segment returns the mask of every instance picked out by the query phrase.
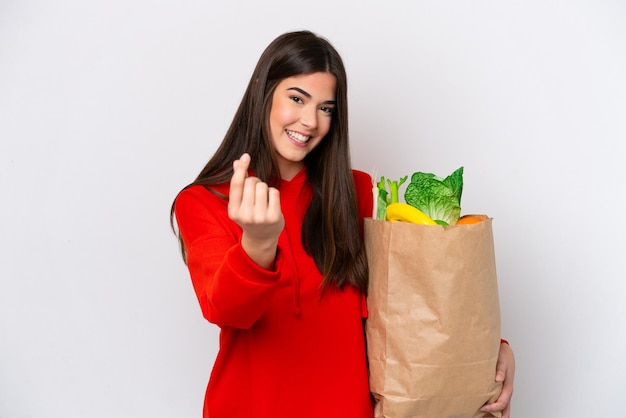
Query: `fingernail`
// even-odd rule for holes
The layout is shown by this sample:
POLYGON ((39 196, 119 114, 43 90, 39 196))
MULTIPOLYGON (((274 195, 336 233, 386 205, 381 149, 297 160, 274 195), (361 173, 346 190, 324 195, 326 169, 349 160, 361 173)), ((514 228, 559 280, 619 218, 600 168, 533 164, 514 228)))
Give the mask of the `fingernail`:
POLYGON ((240 159, 243 161, 249 161, 250 157, 248 153, 244 153, 241 157, 240 159))

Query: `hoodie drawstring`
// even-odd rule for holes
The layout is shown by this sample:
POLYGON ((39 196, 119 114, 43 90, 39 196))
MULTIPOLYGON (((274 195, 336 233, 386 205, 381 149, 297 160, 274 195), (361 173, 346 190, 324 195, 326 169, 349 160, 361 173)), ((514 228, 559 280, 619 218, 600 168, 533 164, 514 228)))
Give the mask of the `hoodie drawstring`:
POLYGON ((295 316, 300 316, 302 312, 301 308, 300 287, 300 274, 292 250, 291 242, 289 240, 289 235, 287 232, 285 227, 279 238, 279 243, 283 241, 281 248, 285 261, 290 265, 288 270, 293 274, 291 274, 294 309, 295 316))

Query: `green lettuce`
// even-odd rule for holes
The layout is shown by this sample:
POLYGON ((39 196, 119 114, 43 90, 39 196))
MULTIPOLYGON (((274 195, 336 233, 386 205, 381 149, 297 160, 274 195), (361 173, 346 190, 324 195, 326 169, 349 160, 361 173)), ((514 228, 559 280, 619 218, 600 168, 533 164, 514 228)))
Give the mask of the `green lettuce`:
POLYGON ((460 205, 463 185, 463 167, 461 167, 445 178, 441 178, 431 173, 416 172, 411 176, 411 180, 406 189, 404 196, 406 203, 416 207, 438 223, 444 225, 455 224, 460 217, 461 209, 460 205))

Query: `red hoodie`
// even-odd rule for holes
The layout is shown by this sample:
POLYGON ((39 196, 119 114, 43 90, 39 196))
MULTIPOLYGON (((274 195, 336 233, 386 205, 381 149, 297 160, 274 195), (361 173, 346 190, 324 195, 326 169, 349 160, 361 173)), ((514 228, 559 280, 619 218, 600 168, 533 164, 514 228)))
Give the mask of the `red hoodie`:
MULTIPOLYGON (((194 186, 182 192, 176 200, 175 212, 178 225, 187 252, 190 275, 204 318, 220 327, 219 349, 206 392, 203 416, 213 418, 373 418, 368 381, 365 343, 362 322, 367 315, 365 296, 349 285, 343 291, 330 287, 321 294, 322 277, 313 260, 304 250, 301 240, 301 223, 312 194, 304 170, 290 181, 282 181, 280 185, 281 206, 285 220, 285 227, 279 239, 276 262, 273 271, 262 269, 249 258, 240 245, 241 228, 227 217, 227 200, 201 186, 194 186)), ((354 170, 361 219, 372 215, 372 181, 368 174, 354 170)), ((228 185, 215 187, 215 191, 224 195, 228 194, 228 185)))

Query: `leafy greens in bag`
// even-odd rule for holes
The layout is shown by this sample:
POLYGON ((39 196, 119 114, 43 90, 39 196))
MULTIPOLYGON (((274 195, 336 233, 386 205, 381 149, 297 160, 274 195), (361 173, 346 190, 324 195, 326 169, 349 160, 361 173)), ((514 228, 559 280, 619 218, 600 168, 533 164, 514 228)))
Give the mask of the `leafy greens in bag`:
POLYGON ((398 180, 393 181, 382 176, 380 180, 373 186, 374 202, 374 210, 373 215, 374 219, 385 220, 387 206, 392 203, 399 203, 399 187, 408 179, 407 175, 398 180), (387 192, 386 185, 389 185, 389 192, 387 192))
POLYGON ((445 178, 441 178, 431 173, 417 172, 411 176, 411 180, 406 189, 404 196, 406 203, 417 208, 423 212, 438 223, 445 225, 455 224, 459 219, 461 211, 460 205, 463 185, 463 167, 461 167, 445 178))

